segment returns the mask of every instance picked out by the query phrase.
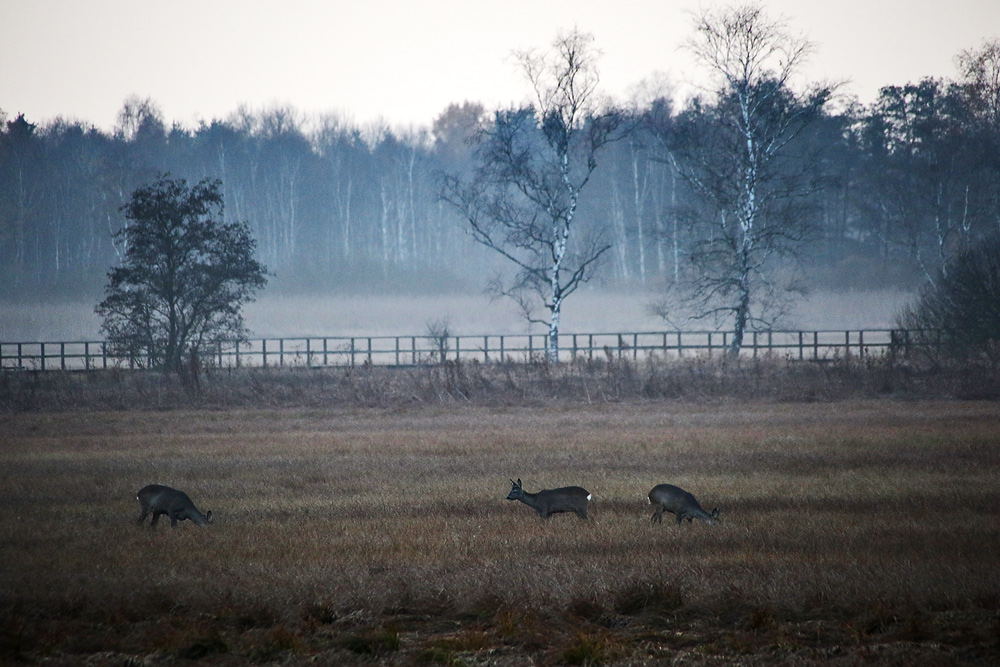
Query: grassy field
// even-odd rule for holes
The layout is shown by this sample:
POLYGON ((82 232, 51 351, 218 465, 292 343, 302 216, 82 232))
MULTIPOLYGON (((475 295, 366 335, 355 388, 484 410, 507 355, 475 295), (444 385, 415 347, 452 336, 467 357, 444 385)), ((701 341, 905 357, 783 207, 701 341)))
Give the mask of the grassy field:
POLYGON ((997 664, 1000 660, 1000 416, 995 402, 882 400, 798 404, 746 401, 695 403, 639 402, 519 407, 457 405, 377 408, 20 413, 0 417, 0 663, 135 665, 205 660, 213 664, 557 665, 736 664, 997 664), (202 511, 213 510, 213 526, 137 526, 136 490, 152 482, 185 489, 202 511), (722 512, 722 525, 651 523, 645 492, 661 482, 677 483, 722 512), (529 491, 574 484, 593 492, 589 521, 563 514, 545 523, 522 503, 504 501, 513 476, 529 491))

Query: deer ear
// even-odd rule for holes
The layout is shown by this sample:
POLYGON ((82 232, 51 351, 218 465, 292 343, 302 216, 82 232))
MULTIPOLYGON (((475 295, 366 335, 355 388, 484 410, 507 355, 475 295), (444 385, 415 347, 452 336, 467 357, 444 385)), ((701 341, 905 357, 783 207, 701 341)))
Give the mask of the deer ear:
POLYGON ((520 487, 522 484, 521 480, 522 479, 518 478, 516 485, 520 487))

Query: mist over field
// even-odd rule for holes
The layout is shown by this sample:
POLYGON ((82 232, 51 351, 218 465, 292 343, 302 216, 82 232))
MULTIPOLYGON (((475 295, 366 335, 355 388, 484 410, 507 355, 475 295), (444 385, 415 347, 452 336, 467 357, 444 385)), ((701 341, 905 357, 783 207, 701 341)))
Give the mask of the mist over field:
MULTIPOLYGON (((413 295, 371 294, 360 295, 296 296, 265 294, 245 308, 244 314, 252 337, 426 335, 429 324, 445 324, 452 335, 523 334, 530 328, 510 299, 493 300, 481 294, 413 295)), ((901 290, 845 291, 839 292, 815 290, 799 300, 787 328, 810 330, 846 330, 891 328, 899 310, 913 295, 901 290)), ((100 340, 100 320, 94 312, 94 304, 81 301, 26 303, 0 302, 0 342, 100 340)), ((649 304, 658 296, 653 292, 624 292, 589 288, 570 297, 563 311, 563 333, 604 333, 670 330, 674 329, 649 311, 649 304)), ((543 329, 537 325, 530 332, 543 333, 543 329)))

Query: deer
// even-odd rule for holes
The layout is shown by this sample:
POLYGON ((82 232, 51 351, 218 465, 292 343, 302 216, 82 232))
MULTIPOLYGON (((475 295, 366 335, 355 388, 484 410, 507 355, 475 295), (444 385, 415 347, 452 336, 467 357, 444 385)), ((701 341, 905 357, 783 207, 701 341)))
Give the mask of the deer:
POLYGON ((204 526, 212 523, 212 511, 202 514, 196 507, 186 493, 167 486, 154 484, 145 487, 138 491, 137 498, 141 507, 141 514, 136 523, 142 524, 147 516, 152 512, 151 526, 155 527, 161 515, 168 515, 172 527, 176 527, 178 521, 191 520, 195 525, 204 526))
POLYGON ((653 505, 655 509, 650 521, 662 523, 663 512, 667 511, 675 514, 677 523, 681 524, 685 518, 690 523, 696 518, 710 525, 715 525, 721 522, 718 508, 713 509, 711 513, 705 511, 694 496, 690 493, 676 486, 668 484, 659 484, 652 488, 648 495, 649 503, 653 505))
POLYGON ((524 492, 520 478, 516 482, 511 480, 512 488, 506 500, 519 500, 535 510, 539 516, 546 520, 556 513, 573 512, 582 519, 587 519, 587 509, 591 494, 584 488, 577 486, 573 486, 544 490, 534 493, 524 492))

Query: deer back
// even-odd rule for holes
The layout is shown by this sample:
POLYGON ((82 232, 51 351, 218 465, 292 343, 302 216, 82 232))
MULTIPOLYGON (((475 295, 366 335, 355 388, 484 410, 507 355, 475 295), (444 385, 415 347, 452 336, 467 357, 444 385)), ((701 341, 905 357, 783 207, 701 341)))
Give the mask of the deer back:
POLYGON ((543 518, 550 518, 553 513, 573 512, 581 518, 587 518, 587 510, 591 494, 584 488, 577 486, 572 486, 543 490, 536 493, 530 493, 523 490, 520 478, 516 482, 511 479, 512 489, 506 499, 511 500, 520 500, 534 509, 543 518))
POLYGON ((140 524, 151 511, 154 525, 160 515, 165 514, 170 518, 172 525, 176 525, 176 521, 189 520, 202 527, 212 522, 212 512, 203 513, 199 511, 187 494, 181 491, 167 486, 154 484, 142 488, 137 494, 137 498, 141 506, 142 513, 139 519, 140 524))
POLYGON ((668 484, 660 484, 651 489, 648 495, 649 501, 655 508, 655 512, 652 517, 652 521, 662 521, 662 513, 665 511, 673 513, 679 523, 685 519, 689 521, 696 518, 712 525, 720 522, 718 507, 710 513, 705 511, 697 500, 694 495, 674 485, 668 484))

